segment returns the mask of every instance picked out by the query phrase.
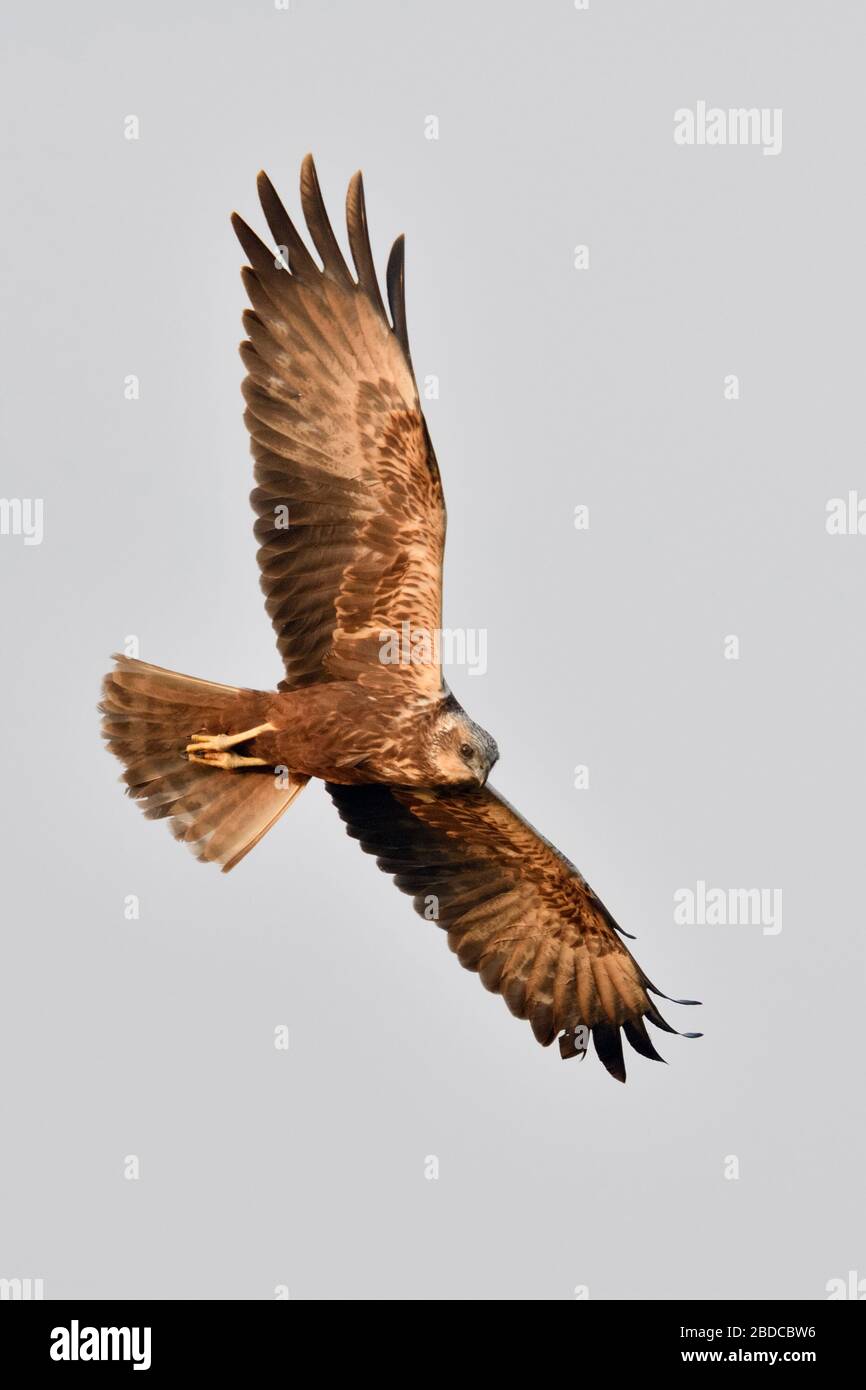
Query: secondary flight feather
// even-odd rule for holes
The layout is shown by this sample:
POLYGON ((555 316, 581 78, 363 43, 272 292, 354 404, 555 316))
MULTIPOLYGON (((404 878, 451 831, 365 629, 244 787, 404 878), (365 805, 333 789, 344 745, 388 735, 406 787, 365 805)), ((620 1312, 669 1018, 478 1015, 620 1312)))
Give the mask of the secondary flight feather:
POLYGON ((431 637, 441 631, 445 507, 440 473, 419 401, 409 348, 405 308, 403 238, 395 242, 387 265, 387 311, 374 268, 360 172, 350 184, 345 207, 352 273, 327 215, 311 156, 301 169, 301 204, 315 259, 264 173, 258 177, 259 197, 274 244, 270 247, 236 214, 232 221, 249 263, 241 272, 251 307, 244 312, 244 394, 256 485, 252 493, 262 590, 285 670, 278 688, 269 692, 218 685, 119 656, 103 684, 103 734, 124 765, 124 781, 149 818, 163 818, 200 859, 230 870, 254 847, 313 777, 324 781, 349 832, 413 900, 417 910, 446 930, 450 947, 546 1046, 558 1037, 562 1057, 585 1054, 590 1039, 609 1073, 625 1081, 622 1036, 643 1056, 660 1060, 644 1024, 673 1032, 650 997, 658 992, 620 939, 621 931, 578 871, 487 784, 499 752, 493 738, 472 720, 443 682, 436 641, 412 645, 409 659, 385 659, 384 638, 406 630, 431 637))

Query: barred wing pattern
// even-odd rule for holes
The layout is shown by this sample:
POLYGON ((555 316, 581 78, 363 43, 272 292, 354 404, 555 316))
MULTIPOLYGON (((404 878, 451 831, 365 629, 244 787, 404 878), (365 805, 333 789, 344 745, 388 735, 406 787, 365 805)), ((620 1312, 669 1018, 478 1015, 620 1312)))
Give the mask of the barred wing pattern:
POLYGON ((264 173, 258 178, 262 207, 278 249, 270 251, 237 214, 232 222, 250 262, 242 274, 252 307, 243 317, 248 337, 240 349, 248 374, 243 385, 257 487, 252 494, 262 586, 290 688, 334 679, 352 679, 374 687, 435 698, 442 684, 439 663, 382 665, 383 634, 404 631, 402 624, 431 633, 441 628, 441 583, 446 517, 439 472, 420 406, 409 353, 404 302, 403 237, 394 244, 388 264, 387 289, 393 323, 389 322, 377 282, 368 234, 361 174, 354 175, 347 194, 348 237, 358 279, 351 276, 326 213, 312 158, 305 158, 301 174, 301 200, 309 233, 323 266, 319 268, 264 173))
POLYGON ((558 1034, 563 1058, 584 1053, 591 1032, 595 1050, 609 1073, 622 1082, 626 1078, 621 1031, 638 1053, 662 1061, 647 1033, 645 1020, 670 1033, 677 1032, 662 1017, 649 994, 661 995, 620 940, 618 926, 575 867, 490 788, 469 791, 419 790, 380 786, 327 786, 347 829, 402 891, 413 895, 415 911, 428 916, 431 900, 438 905, 437 923, 447 931, 449 944, 464 967, 478 972, 486 988, 503 996, 512 1013, 529 1021, 538 1042, 547 1047, 558 1034))

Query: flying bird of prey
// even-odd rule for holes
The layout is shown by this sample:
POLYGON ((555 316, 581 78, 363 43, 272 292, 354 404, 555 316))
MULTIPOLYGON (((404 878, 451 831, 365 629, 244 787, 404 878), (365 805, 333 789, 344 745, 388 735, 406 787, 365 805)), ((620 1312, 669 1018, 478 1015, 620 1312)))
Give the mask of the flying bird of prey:
POLYGON ((301 166, 302 213, 321 266, 297 231, 264 172, 257 181, 262 208, 277 249, 269 249, 236 214, 232 222, 250 264, 241 272, 251 306, 244 314, 243 385, 256 485, 252 494, 262 587, 286 673, 275 692, 243 689, 189 677, 119 655, 103 684, 103 737, 124 765, 127 789, 150 818, 163 818, 199 858, 232 870, 285 812, 311 778, 323 779, 349 832, 426 916, 434 916, 460 960, 548 1045, 558 1037, 562 1057, 585 1054, 590 1036, 607 1071, 625 1081, 622 1032, 637 1053, 659 1060, 644 1021, 672 1033, 650 996, 660 995, 623 944, 617 924, 572 863, 527 824, 487 783, 498 753, 495 741, 467 715, 443 680, 436 643, 412 645, 409 659, 383 660, 383 638, 390 633, 440 633, 445 511, 441 479, 415 382, 406 328, 403 237, 395 241, 387 266, 388 317, 374 269, 360 172, 351 179, 347 197, 347 231, 355 273, 348 268, 327 215, 311 156, 301 166))

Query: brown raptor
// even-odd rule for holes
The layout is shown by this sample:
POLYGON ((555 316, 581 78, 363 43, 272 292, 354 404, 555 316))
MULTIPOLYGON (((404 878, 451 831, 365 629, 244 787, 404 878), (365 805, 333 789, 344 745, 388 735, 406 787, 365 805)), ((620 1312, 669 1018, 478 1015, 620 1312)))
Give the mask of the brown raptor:
POLYGON ((499 753, 492 737, 471 720, 444 683, 438 656, 446 516, 440 474, 419 400, 405 327, 403 238, 396 240, 387 265, 388 316, 374 269, 360 173, 352 177, 347 194, 347 230, 355 274, 349 270, 325 210, 312 157, 301 169, 301 204, 319 265, 262 172, 258 192, 276 249, 268 248, 236 214, 232 222, 250 264, 242 272, 249 299, 240 351, 247 373, 243 386, 256 483, 252 494, 261 582, 286 672, 276 691, 246 690, 189 677, 119 655, 103 684, 102 732, 123 766, 127 789, 150 818, 164 818, 200 858, 230 870, 252 849, 313 777, 323 779, 350 833, 427 916, 444 928, 459 959, 548 1045, 558 1036, 562 1057, 585 1054, 590 1036, 608 1072, 625 1080, 621 1033, 643 1056, 658 1059, 644 1020, 672 1033, 650 996, 657 991, 620 939, 620 929, 573 864, 528 825, 486 782, 499 753), (390 634, 413 633, 408 656, 391 659, 390 634))

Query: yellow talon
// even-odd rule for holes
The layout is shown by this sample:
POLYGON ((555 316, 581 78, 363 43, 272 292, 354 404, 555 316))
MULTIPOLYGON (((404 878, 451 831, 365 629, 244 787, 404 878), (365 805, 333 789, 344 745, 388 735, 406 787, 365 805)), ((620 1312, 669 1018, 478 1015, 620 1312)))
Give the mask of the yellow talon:
MULTIPOLYGON (((190 755, 207 752, 222 753, 228 749, 251 740, 260 734, 273 730, 274 725, 267 723, 233 734, 219 734, 195 733, 190 735, 190 741, 184 750, 190 755)), ((241 762, 265 765, 262 759, 243 758, 241 762)), ((196 761, 214 761, 210 759, 195 758, 196 761)), ((235 763, 230 766, 241 765, 235 763)))
POLYGON ((223 751, 232 745, 232 737, 225 735, 212 735, 201 733, 190 735, 191 741, 186 747, 187 752, 207 749, 215 751, 223 751))
POLYGON ((187 749, 188 760, 197 763, 228 770, 251 766, 269 766, 265 759, 255 757, 251 757, 235 754, 231 752, 191 745, 187 749))

